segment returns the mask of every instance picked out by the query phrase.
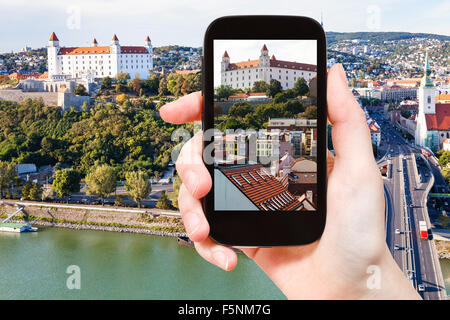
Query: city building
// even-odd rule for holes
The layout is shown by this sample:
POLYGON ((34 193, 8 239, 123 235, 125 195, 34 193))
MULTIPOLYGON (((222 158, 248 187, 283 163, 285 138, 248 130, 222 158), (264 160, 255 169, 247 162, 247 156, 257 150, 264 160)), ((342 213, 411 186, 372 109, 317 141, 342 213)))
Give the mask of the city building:
POLYGON ((415 143, 423 147, 427 147, 434 151, 442 149, 444 141, 450 137, 450 103, 436 103, 436 97, 438 93, 437 89, 434 87, 433 82, 429 75, 429 69, 428 52, 425 58, 424 74, 418 91, 419 101, 419 111, 416 120, 415 143))
POLYGON ((297 150, 302 150, 299 152, 297 152, 293 155, 300 156, 317 156, 317 119, 304 119, 282 118, 273 118, 269 120, 267 128, 268 131, 274 130, 278 130, 281 132, 298 132, 295 134, 299 135, 299 132, 303 133, 300 138, 298 142, 302 144, 302 148, 297 150))
POLYGON ((269 84, 271 79, 275 79, 281 83, 283 89, 288 89, 293 88, 296 81, 300 78, 304 78, 308 83, 317 75, 317 66, 315 65, 289 61, 277 60, 275 56, 269 57, 269 52, 265 44, 261 50, 260 59, 237 62, 230 62, 230 58, 227 51, 224 52, 221 64, 221 84, 230 86, 233 88, 252 88, 254 83, 258 81, 264 81, 269 84))
POLYGON ((149 37, 147 36, 142 46, 121 46, 116 35, 114 35, 110 45, 99 46, 97 40, 94 38, 91 46, 85 47, 64 47, 60 46, 59 40, 54 31, 49 40, 47 48, 48 58, 48 67, 49 79, 54 80, 60 80, 68 77, 75 78, 102 78, 108 76, 113 77, 120 73, 124 72, 129 74, 132 79, 137 75, 142 78, 147 78, 149 74, 148 71, 153 69, 152 45, 149 37))

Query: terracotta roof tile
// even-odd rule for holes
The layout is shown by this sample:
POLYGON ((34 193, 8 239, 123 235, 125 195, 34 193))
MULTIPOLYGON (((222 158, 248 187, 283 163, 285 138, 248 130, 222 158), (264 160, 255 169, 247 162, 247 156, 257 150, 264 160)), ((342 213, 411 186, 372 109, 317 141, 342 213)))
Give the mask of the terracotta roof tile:
POLYGON ((278 211, 290 211, 298 209, 301 205, 299 201, 289 192, 287 191, 285 186, 260 165, 240 165, 236 166, 219 167, 219 169, 253 204, 263 211, 267 211, 271 210, 278 211))
POLYGON ((426 122, 428 131, 429 130, 450 130, 450 103, 446 103, 448 104, 436 104, 436 113, 434 114, 425 114, 426 122))
POLYGON ((110 47, 108 46, 100 46, 96 47, 64 47, 59 49, 58 55, 72 55, 91 54, 109 54, 110 52, 110 47))

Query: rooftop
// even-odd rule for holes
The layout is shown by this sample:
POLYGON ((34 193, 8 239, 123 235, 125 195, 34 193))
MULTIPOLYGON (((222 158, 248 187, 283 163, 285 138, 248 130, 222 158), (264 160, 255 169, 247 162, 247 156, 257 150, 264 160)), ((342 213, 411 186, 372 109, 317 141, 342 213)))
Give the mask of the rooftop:
POLYGON ((299 201, 273 176, 261 165, 236 165, 234 166, 226 166, 218 168, 253 204, 263 211, 292 211, 298 209, 301 205, 299 201))

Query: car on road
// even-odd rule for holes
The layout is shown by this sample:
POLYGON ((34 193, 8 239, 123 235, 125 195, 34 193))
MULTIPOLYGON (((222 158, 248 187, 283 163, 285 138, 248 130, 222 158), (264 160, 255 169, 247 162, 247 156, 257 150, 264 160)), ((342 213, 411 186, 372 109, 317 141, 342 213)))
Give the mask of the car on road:
POLYGON ((394 246, 394 250, 400 250, 400 249, 399 245, 395 244, 394 246))
POLYGON ((400 234, 400 230, 399 229, 395 229, 395 234, 400 234))
POLYGON ((418 291, 420 292, 424 292, 425 290, 425 286, 423 284, 419 284, 418 287, 418 291))

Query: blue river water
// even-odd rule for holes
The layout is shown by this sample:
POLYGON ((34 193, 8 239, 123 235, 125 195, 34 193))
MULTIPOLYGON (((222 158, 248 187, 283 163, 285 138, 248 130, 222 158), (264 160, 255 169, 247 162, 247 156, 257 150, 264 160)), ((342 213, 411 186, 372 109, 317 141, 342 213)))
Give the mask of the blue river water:
POLYGON ((203 260, 192 248, 178 245, 175 238, 170 238, 146 235, 56 228, 42 228, 38 232, 18 234, 0 233, 0 299, 259 299, 285 299, 284 295, 258 267, 255 263, 243 255, 239 255, 239 264, 232 272, 225 272, 203 260), (66 273, 68 266, 79 266, 80 289, 68 289, 67 279, 74 274, 66 273))

